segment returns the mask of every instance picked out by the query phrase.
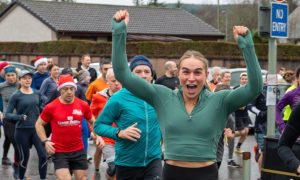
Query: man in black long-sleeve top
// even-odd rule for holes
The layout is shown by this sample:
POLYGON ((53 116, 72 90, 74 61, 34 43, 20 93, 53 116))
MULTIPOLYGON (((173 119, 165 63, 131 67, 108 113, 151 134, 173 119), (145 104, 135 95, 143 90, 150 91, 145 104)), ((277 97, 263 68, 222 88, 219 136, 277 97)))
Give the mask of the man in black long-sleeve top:
POLYGON ((292 170, 297 173, 300 173, 300 161, 292 151, 292 147, 299 136, 300 134, 300 119, 299 121, 300 113, 300 104, 298 104, 292 112, 286 127, 279 141, 278 152, 278 154, 284 163, 292 170))
POLYGON ((97 72, 94 68, 90 67, 91 62, 91 58, 89 54, 85 54, 81 57, 81 61, 79 65, 76 70, 78 73, 81 70, 85 70, 89 71, 91 77, 90 82, 90 83, 97 79, 97 72))

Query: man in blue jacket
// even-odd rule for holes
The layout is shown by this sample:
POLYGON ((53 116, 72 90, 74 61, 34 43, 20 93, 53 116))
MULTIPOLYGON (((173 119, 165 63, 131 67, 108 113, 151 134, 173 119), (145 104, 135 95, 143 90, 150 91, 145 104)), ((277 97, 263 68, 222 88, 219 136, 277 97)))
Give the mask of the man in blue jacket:
MULTIPOLYGON (((94 125, 95 132, 99 135, 108 137, 116 140, 115 150, 116 152, 115 156, 116 174, 117 179, 127 180, 148 179, 161 179, 162 170, 160 140, 161 142, 161 134, 157 120, 156 112, 153 107, 144 101, 138 98, 128 91, 128 90, 124 88, 112 96, 99 116, 94 125), (115 121, 117 128, 110 126, 115 121)), ((144 56, 135 56, 130 64, 130 68, 132 72, 150 83, 152 79, 152 74, 153 70, 150 61, 144 56)))
POLYGON ((47 71, 48 61, 46 57, 39 56, 35 59, 34 64, 34 65, 37 71, 33 74, 32 81, 32 85, 30 86, 34 89, 39 90, 44 80, 49 77, 49 73, 47 71))

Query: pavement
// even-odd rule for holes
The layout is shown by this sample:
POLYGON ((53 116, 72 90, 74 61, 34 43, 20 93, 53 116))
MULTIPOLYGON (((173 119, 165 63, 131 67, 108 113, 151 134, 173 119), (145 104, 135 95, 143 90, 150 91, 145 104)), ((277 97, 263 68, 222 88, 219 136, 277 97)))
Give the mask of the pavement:
MULTIPOLYGON (((228 155, 227 153, 227 149, 225 146, 225 150, 222 164, 219 171, 219 180, 243 180, 243 168, 233 168, 227 166, 227 159, 228 155)), ((257 180, 259 176, 258 166, 254 159, 253 147, 255 143, 255 140, 253 135, 247 137, 246 142, 242 146, 242 150, 251 152, 251 180, 257 180)), ((26 174, 27 177, 30 177, 30 180, 39 180, 38 166, 38 160, 35 148, 34 147, 31 149, 31 153, 26 174)), ((13 171, 11 166, 4 166, 0 164, 0 180, 14 180, 12 173, 13 171)), ((54 170, 52 162, 49 162, 48 165, 47 180, 55 180, 54 170)), ((88 174, 88 180, 91 180, 94 172, 94 165, 92 161, 89 165, 88 174)), ((105 173, 107 165, 105 162, 103 162, 100 169, 101 175, 101 180, 105 180, 105 173)), ((238 164, 243 165, 243 161, 241 155, 234 154, 234 158, 238 164)), ((93 156, 95 150, 95 146, 90 141, 89 151, 89 155, 93 156)), ((0 157, 2 158, 3 151, 2 147, 4 138, 1 136, 0 143, 0 157)), ((9 157, 12 161, 13 157, 13 150, 12 145, 9 152, 9 157)), ((238 141, 236 138, 236 142, 238 141)), ((3 135, 3 128, 2 133, 3 135)))

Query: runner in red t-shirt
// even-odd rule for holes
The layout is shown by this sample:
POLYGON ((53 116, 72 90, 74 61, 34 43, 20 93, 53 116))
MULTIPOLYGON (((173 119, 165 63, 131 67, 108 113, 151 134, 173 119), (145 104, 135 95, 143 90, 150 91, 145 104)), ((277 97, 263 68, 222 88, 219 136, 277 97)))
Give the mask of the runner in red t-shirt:
MULTIPOLYGON (((70 169, 74 174, 76 179, 86 179, 87 175, 87 169, 88 167, 86 155, 82 140, 82 131, 81 129, 83 116, 91 123, 95 120, 94 119, 87 103, 75 97, 75 92, 77 87, 71 75, 61 75, 59 79, 57 90, 60 92, 61 96, 56 99, 45 107, 37 121, 36 126, 37 133, 41 140, 44 142, 47 153, 53 156, 53 159, 56 175, 58 179, 71 179, 70 169), (43 127, 48 123, 51 123, 52 136, 50 142, 47 138, 43 127)), ((100 136, 96 138, 97 145, 101 148, 104 146, 104 142, 100 136)))

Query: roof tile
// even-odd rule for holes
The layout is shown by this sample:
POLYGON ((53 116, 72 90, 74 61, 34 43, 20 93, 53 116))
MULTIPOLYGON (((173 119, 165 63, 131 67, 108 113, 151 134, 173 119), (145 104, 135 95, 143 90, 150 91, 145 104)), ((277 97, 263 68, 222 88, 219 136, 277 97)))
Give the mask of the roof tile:
POLYGON ((128 28, 128 33, 131 34, 172 35, 203 36, 223 36, 225 35, 199 18, 182 9, 156 8, 146 7, 124 6, 105 5, 95 4, 73 3, 59 2, 33 1, 24 0, 16 2, 36 16, 54 30, 57 31, 80 32, 105 33, 111 33, 111 18, 117 10, 126 9, 130 12, 130 24, 128 28))

